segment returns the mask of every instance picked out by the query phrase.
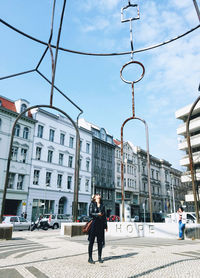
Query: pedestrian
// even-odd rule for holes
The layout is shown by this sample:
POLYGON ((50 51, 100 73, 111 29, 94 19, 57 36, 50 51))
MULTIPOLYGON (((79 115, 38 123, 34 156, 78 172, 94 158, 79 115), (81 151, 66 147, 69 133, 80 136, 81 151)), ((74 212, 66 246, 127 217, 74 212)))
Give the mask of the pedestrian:
POLYGON ((96 237, 97 237, 98 252, 98 259, 99 263, 103 263, 102 256, 102 251, 104 240, 104 229, 106 228, 107 231, 107 225, 105 213, 105 208, 102 202, 100 194, 96 194, 92 200, 89 207, 89 215, 93 220, 89 234, 88 238, 89 242, 88 251, 89 257, 88 262, 92 264, 96 263, 93 261, 92 254, 94 242, 96 237))
POLYGON ((179 231, 179 236, 178 240, 184 240, 184 233, 186 221, 186 213, 184 211, 183 207, 179 207, 178 212, 177 210, 178 215, 179 219, 178 217, 179 231))

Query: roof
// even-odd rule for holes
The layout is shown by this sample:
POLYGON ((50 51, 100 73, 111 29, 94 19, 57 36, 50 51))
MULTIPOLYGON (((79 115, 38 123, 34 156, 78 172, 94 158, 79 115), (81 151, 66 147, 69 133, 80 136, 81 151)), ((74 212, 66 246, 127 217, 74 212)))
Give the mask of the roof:
MULTIPOLYGON (((15 101, 13 101, 9 99, 2 96, 0 96, 1 105, 0 106, 4 108, 14 112, 17 113, 16 104, 15 106, 15 101)), ((32 115, 30 109, 28 112, 28 117, 31 117, 32 119, 32 115)))
POLYGON ((113 139, 115 145, 119 146, 121 143, 119 140, 115 139, 113 139))
POLYGON ((1 104, 1 106, 5 108, 14 112, 18 112, 16 110, 15 103, 12 101, 8 99, 4 98, 0 96, 1 104))

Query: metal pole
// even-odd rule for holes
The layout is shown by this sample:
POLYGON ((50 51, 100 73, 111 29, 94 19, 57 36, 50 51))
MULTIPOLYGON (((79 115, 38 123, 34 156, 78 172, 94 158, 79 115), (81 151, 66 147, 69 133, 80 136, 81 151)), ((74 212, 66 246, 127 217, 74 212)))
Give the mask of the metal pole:
POLYGON ((200 21, 200 13, 196 0, 193 0, 194 5, 196 10, 199 21, 200 21))
POLYGON ((122 209, 122 221, 123 223, 125 219, 124 218, 124 169, 123 154, 123 129, 124 123, 121 128, 121 193, 122 209))
POLYGON ((199 214, 199 203, 197 201, 197 189, 195 177, 194 171, 194 167, 192 151, 190 139, 189 126, 190 121, 192 113, 197 103, 199 102, 200 98, 199 96, 192 106, 189 113, 186 123, 186 132, 187 136, 188 152, 190 165, 191 176, 192 182, 192 186, 194 198, 194 202, 196 215, 197 219, 197 223, 200 223, 199 214))
POLYGON ((175 197, 174 190, 173 179, 171 178, 172 192, 173 203, 173 207, 174 215, 176 213, 175 204, 175 197))
POLYGON ((144 224, 146 222, 145 209, 145 203, 143 203, 144 215, 144 224))

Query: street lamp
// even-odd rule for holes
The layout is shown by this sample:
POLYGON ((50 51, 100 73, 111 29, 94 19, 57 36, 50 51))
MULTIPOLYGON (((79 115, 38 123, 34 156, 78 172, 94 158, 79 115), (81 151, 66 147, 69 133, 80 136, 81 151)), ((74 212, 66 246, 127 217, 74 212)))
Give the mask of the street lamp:
POLYGON ((171 190, 168 190, 167 192, 169 196, 170 200, 170 208, 172 214, 172 205, 171 194, 171 190))
POLYGON ((175 198, 174 191, 173 180, 173 176, 171 173, 171 182, 172 194, 173 202, 173 206, 174 214, 176 212, 175 205, 175 198))

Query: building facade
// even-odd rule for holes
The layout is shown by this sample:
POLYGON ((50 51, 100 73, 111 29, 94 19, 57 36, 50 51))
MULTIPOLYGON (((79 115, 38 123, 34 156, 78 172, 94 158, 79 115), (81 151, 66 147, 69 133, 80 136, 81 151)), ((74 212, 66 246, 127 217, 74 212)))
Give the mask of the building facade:
MULTIPOLYGON (((184 152, 185 154, 180 161, 180 165, 185 169, 181 178, 181 180, 184 185, 185 189, 187 192, 185 196, 186 206, 188 211, 195 211, 194 206, 194 200, 192 191, 191 174, 190 174, 188 150, 186 130, 186 123, 192 104, 182 108, 176 111, 175 115, 177 119, 183 121, 177 129, 177 134, 183 138, 179 140, 178 149, 184 152)), ((194 167, 196 174, 196 180, 198 189, 200 186, 200 103, 198 103, 195 108, 191 117, 189 128, 191 145, 193 157, 194 167)))
MULTIPOLYGON (((26 113, 17 123, 15 129, 15 134, 13 143, 12 148, 12 152, 8 184, 5 206, 4 214, 19 215, 26 212, 27 206, 27 201, 29 190, 30 179, 31 163, 33 144, 33 137, 34 129, 36 122, 32 117, 31 113, 26 113)), ((26 100, 22 99, 16 100, 18 101, 13 101, 2 96, 0 96, 0 199, 2 203, 2 201, 8 158, 10 144, 11 134, 14 122, 19 114, 28 108, 29 104, 26 100)))
MULTIPOLYGON (((37 218, 40 214, 61 213, 72 215, 72 209, 74 194, 74 181, 75 159, 76 137, 76 132, 71 122, 65 117, 61 115, 56 115, 44 110, 39 109, 33 116, 36 121, 33 145, 33 149, 30 181, 27 212, 28 217, 37 218)), ((87 130, 80 127, 80 145, 81 149, 80 154, 79 191, 78 204, 78 215, 87 214, 89 204, 91 196, 91 166, 92 144, 92 134, 87 130)))
POLYGON ((92 190, 92 194, 99 193, 102 197, 103 202, 105 206, 107 216, 114 214, 115 208, 114 210, 115 204, 115 185, 114 181, 115 169, 114 155, 115 147, 113 140, 113 136, 110 135, 104 128, 100 128, 88 122, 83 119, 79 119, 79 126, 80 126, 92 132, 92 186, 91 184, 92 190))

